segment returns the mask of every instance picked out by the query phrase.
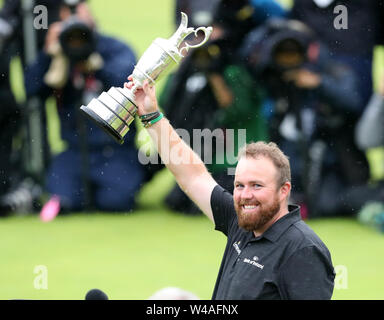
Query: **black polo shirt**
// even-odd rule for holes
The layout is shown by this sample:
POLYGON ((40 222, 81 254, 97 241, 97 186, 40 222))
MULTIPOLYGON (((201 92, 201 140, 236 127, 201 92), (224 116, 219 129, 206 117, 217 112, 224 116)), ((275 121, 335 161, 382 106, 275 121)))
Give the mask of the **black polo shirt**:
POLYGON ((231 194, 218 185, 214 189, 211 196, 211 203, 215 224, 215 229, 221 231, 227 236, 228 240, 212 298, 218 300, 231 299, 235 300, 242 299, 248 300, 261 299, 331 299, 333 291, 335 274, 329 251, 325 245, 309 226, 301 219, 299 206, 289 206, 289 213, 278 220, 259 237, 255 237, 253 233, 243 230, 238 226, 237 217, 234 207, 233 198, 231 194))

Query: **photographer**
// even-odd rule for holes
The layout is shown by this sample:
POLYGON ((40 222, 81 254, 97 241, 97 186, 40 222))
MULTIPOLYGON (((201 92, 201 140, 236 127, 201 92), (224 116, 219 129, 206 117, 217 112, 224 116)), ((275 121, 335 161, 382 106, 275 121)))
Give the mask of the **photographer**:
MULTIPOLYGON (((30 28, 34 27, 25 24, 30 22, 24 19, 26 14, 29 14, 35 16, 33 12, 33 6, 30 12, 24 10, 23 5, 24 0, 4 0, 0 13, 0 48, 4 46, 4 40, 8 45, 12 43, 12 51, 13 55, 18 55, 21 57, 23 65, 26 63, 25 58, 25 50, 27 50, 25 42, 25 38, 23 32, 26 27, 30 28)), ((48 26, 57 21, 58 19, 58 13, 60 5, 60 1, 54 0, 35 0, 33 2, 35 7, 42 6, 47 9, 48 14, 46 18, 48 26)), ((36 36, 36 46, 38 49, 42 49, 47 31, 46 28, 35 28, 36 36)))
POLYGON ((96 31, 94 20, 85 1, 79 1, 73 5, 64 1, 60 9, 60 21, 51 25, 47 33, 44 49, 39 55, 37 61, 26 72, 25 82, 28 96, 37 94, 44 99, 53 94, 56 100, 60 119, 62 139, 67 143, 67 149, 53 159, 47 175, 47 189, 53 196, 43 208, 41 215, 42 220, 49 220, 55 217, 59 210, 70 211, 96 208, 105 211, 130 211, 134 205, 134 197, 142 181, 142 168, 138 161, 134 143, 135 130, 133 126, 123 146, 119 146, 103 132, 81 114, 79 109, 82 104, 86 105, 91 99, 113 86, 121 86, 126 76, 133 70, 135 59, 133 51, 125 44, 113 38, 103 35, 96 31))
POLYGON ((274 108, 269 122, 271 139, 279 144, 292 161, 292 174, 298 183, 293 186, 293 199, 309 209, 309 216, 326 215, 353 214, 353 210, 341 195, 346 193, 348 189, 365 184, 369 176, 368 165, 364 154, 357 149, 354 140, 354 128, 360 113, 361 97, 357 88, 357 78, 351 69, 333 61, 325 47, 316 38, 310 29, 298 20, 272 20, 264 26, 251 32, 244 44, 242 53, 253 72, 265 85, 274 102, 274 108))
MULTIPOLYGON (((28 10, 22 8, 23 0, 4 0, 0 12, 0 72, 1 76, 0 83, 1 110, 0 117, 0 142, 1 147, 0 158, 0 178, 2 182, 0 188, 0 215, 6 215, 14 212, 21 213, 29 213, 37 203, 40 194, 39 173, 26 166, 33 161, 29 156, 33 146, 33 138, 29 136, 30 130, 30 110, 26 103, 15 99, 10 83, 11 73, 15 71, 11 67, 11 62, 19 57, 23 68, 27 63, 27 54, 34 54, 31 47, 42 48, 46 29, 33 30, 32 21, 25 18, 29 15, 33 16, 32 8, 28 10), (36 39, 27 39, 24 31, 29 28, 36 34, 36 39), (13 143, 16 138, 21 146, 15 147, 13 143)), ((51 23, 57 19, 58 4, 56 0, 37 0, 34 5, 43 5, 49 13, 47 23, 51 23)), ((39 149, 43 159, 47 154, 39 149)), ((42 119, 38 119, 40 129, 42 119)), ((44 147, 46 141, 41 141, 44 147)))
MULTIPOLYGON (((1 36, 0 51, 0 74, 4 75, 0 79, 0 99, 1 103, 0 108, 0 179, 0 195, 1 199, 0 208, 0 215, 6 215, 10 209, 6 204, 3 197, 10 189, 12 180, 14 177, 12 173, 14 172, 12 157, 12 143, 14 135, 19 126, 20 116, 20 107, 17 103, 11 89, 9 76, 10 68, 11 52, 5 49, 9 43, 8 38, 7 30, 5 30, 6 26, 1 26, 2 30, 0 32, 4 31, 1 36)), ((7 23, 3 19, 0 23, 7 23)))
POLYGON ((290 13, 290 17, 301 21, 315 31, 321 41, 326 44, 328 49, 332 54, 333 59, 349 66, 353 69, 357 76, 359 94, 361 95, 361 111, 365 108, 372 93, 373 85, 373 75, 372 73, 374 57, 374 50, 376 45, 383 45, 384 23, 384 0, 293 0, 290 13), (342 8, 345 15, 340 15, 340 8, 342 8), (341 22, 343 25, 342 29, 337 24, 341 22), (341 16, 343 20, 339 20, 341 16))
POLYGON ((357 144, 360 149, 366 151, 372 148, 384 147, 384 79, 381 77, 378 91, 373 94, 369 102, 357 124, 355 133, 356 139, 357 144))

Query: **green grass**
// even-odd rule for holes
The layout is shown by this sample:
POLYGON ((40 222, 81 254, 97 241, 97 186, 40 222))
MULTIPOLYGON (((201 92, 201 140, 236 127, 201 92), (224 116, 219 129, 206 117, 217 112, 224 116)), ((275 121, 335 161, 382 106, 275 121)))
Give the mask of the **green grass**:
MULTIPOLYGON (((163 169, 150 184, 145 185, 137 197, 139 209, 130 214, 114 214, 88 213, 60 216, 50 223, 40 222, 37 216, 15 217, 5 218, 0 221, 0 251, 2 255, 0 266, 0 299, 84 299, 85 293, 92 288, 99 288, 106 292, 111 299, 146 299, 157 290, 167 286, 177 286, 193 292, 203 299, 210 299, 226 242, 225 236, 214 230, 211 222, 203 216, 188 217, 165 209, 161 202, 174 182, 169 172, 163 169), (41 265, 46 266, 48 273, 48 288, 39 290, 34 287, 35 279, 40 275, 34 273, 35 267, 41 265)), ((354 218, 315 219, 307 222, 327 245, 331 253, 334 266, 343 266, 348 274, 337 276, 333 299, 384 299, 384 257, 382 253, 384 245, 384 236, 373 229, 360 225, 354 218)))
MULTIPOLYGON (((168 171, 162 170, 150 184, 145 185, 137 197, 139 208, 131 214, 114 214, 88 213, 60 216, 50 223, 41 223, 37 216, 11 217, 0 220, 0 252, 2 253, 0 267, 0 299, 84 299, 85 293, 92 288, 99 288, 106 292, 111 299, 146 299, 157 290, 167 286, 177 286, 193 292, 203 299, 210 299, 225 246, 226 239, 221 233, 214 231, 211 222, 203 216, 189 217, 165 209, 161 201, 175 182, 168 171), (34 287, 35 279, 40 275, 34 273, 35 267, 41 265, 46 266, 48 273, 48 288, 39 290, 34 287)), ((368 227, 362 226, 353 218, 309 220, 309 224, 327 245, 331 253, 334 266, 344 266, 348 273, 346 278, 337 278, 333 299, 384 299, 384 257, 382 253, 384 245, 384 235, 368 227)))
MULTIPOLYGON (((60 216, 50 223, 41 223, 36 216, 7 218, 2 220, 0 224, 2 263, 0 265, 0 299, 26 298, 31 299, 83 299, 86 292, 92 288, 99 288, 106 292, 112 299, 145 299, 158 289, 168 286, 178 286, 193 292, 203 299, 209 299, 213 289, 225 244, 225 238, 221 233, 213 231, 213 227, 210 221, 204 217, 188 217, 164 209, 158 204, 150 205, 146 202, 146 207, 131 214, 105 214, 95 213, 60 216), (48 289, 34 289, 34 280, 39 275, 34 273, 34 268, 40 265, 46 266, 48 273, 48 289)), ((384 245, 384 236, 369 228, 360 225, 353 219, 326 219, 309 222, 310 226, 317 232, 330 249, 335 266, 344 265, 348 273, 346 289, 335 289, 333 299, 384 299, 383 289, 384 285, 384 258, 382 252, 384 245)))
POLYGON ((101 288, 113 299, 146 299, 156 290, 169 285, 178 286, 195 292, 202 297, 208 298, 213 287, 220 260, 220 254, 223 249, 224 237, 210 231, 209 222, 203 218, 187 218, 159 209, 143 211, 139 210, 132 215, 106 215, 100 214, 76 215, 69 217, 61 217, 49 224, 42 224, 36 218, 8 219, 1 224, 0 229, 5 241, 0 245, 2 254, 0 299, 20 298, 37 299, 83 299, 86 292, 93 287, 101 288), (36 290, 33 285, 36 276, 33 272, 36 265, 45 265, 48 271, 48 290, 36 290))
POLYGON ((384 235, 368 227, 362 226, 353 218, 335 218, 309 221, 309 225, 315 230, 328 247, 331 253, 334 266, 345 266, 348 273, 347 282, 343 284, 347 286, 346 290, 341 288, 343 283, 342 279, 336 277, 336 282, 339 289, 335 288, 333 299, 384 299, 384 276, 383 272, 384 262, 383 250, 384 242, 384 235))

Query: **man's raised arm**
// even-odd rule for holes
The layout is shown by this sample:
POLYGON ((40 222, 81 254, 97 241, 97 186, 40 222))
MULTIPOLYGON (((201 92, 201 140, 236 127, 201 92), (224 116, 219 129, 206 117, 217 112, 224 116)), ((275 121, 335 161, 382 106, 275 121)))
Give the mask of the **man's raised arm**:
MULTIPOLYGON (((147 130, 152 139, 161 158, 164 163, 174 176, 177 182, 181 188, 196 205, 213 221, 212 211, 210 201, 212 191, 217 184, 208 171, 200 158, 179 136, 170 124, 167 119, 163 118, 147 128, 147 130)), ((158 106, 155 91, 155 87, 151 86, 145 81, 142 88, 138 89, 135 93, 135 99, 138 109, 138 116, 147 115, 158 111, 158 106)), ((132 76, 128 77, 129 82, 124 85, 128 88, 133 88, 132 76)))

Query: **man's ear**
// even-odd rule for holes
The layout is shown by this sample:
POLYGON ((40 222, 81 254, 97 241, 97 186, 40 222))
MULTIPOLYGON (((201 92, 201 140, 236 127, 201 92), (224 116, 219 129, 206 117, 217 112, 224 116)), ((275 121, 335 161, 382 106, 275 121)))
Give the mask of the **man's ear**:
POLYGON ((288 200, 290 194, 291 188, 291 183, 288 181, 286 181, 280 188, 280 199, 281 201, 286 200, 288 200))

